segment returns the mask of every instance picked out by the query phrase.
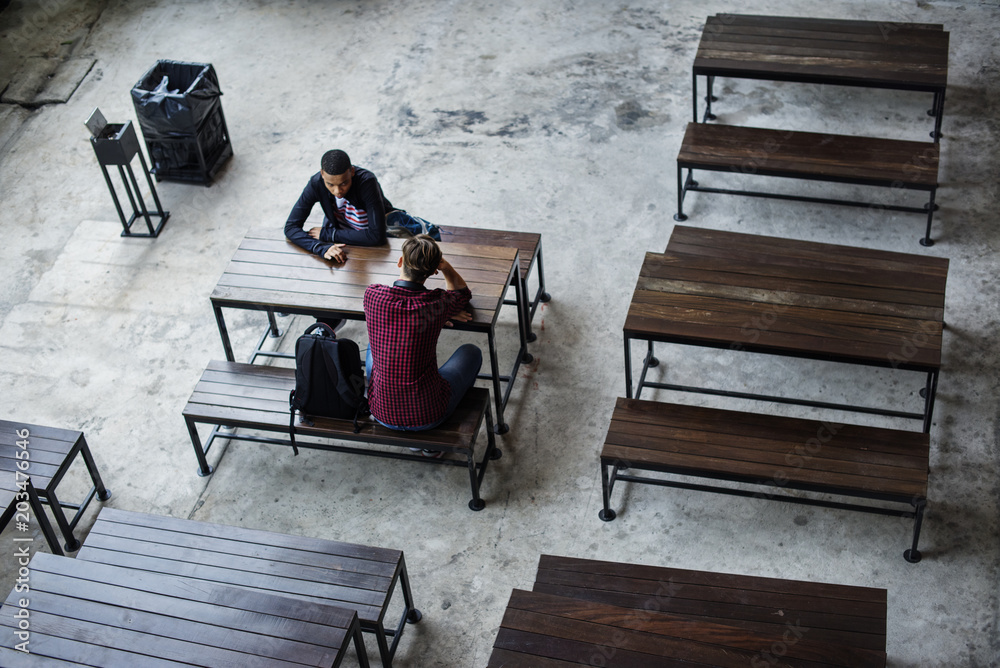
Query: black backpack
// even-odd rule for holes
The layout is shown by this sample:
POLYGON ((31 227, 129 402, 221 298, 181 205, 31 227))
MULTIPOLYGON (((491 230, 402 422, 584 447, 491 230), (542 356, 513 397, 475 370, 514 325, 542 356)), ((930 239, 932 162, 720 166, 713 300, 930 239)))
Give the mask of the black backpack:
POLYGON ((317 322, 306 329, 296 342, 295 350, 296 364, 296 384, 289 397, 290 413, 290 436, 293 449, 297 456, 298 452, 295 442, 295 414, 297 409, 306 424, 312 424, 308 416, 344 419, 353 419, 355 434, 360 431, 359 416, 368 415, 364 374, 360 361, 360 349, 355 341, 348 339, 337 339, 335 333, 327 324, 317 322))

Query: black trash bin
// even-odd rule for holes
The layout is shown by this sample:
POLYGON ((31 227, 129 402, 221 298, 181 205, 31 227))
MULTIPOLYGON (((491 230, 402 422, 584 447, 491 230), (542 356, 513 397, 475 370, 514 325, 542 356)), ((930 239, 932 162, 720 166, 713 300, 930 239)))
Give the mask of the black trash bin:
POLYGON ((208 64, 161 60, 142 77, 131 92, 136 113, 157 180, 161 179, 209 184, 226 160, 233 155, 220 97, 221 92, 214 67, 208 64))

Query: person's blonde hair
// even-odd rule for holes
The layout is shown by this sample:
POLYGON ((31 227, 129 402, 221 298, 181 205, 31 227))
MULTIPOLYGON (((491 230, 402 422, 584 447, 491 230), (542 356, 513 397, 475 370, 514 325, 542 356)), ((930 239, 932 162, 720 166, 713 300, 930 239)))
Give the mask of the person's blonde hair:
POLYGON ((422 283, 437 270, 442 258, 442 253, 436 241, 430 236, 426 234, 420 234, 406 240, 402 245, 403 270, 410 280, 422 283))

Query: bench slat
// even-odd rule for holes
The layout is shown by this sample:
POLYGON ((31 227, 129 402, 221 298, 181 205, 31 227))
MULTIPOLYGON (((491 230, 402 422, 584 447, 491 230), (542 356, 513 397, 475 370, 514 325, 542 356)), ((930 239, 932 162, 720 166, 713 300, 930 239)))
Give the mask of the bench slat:
POLYGON ((929 458, 929 435, 904 431, 890 447, 880 451, 880 436, 888 431, 857 426, 851 427, 804 421, 775 416, 760 416, 728 410, 701 408, 647 401, 618 399, 601 454, 602 464, 625 462, 631 467, 690 475, 732 479, 780 480, 791 489, 800 484, 820 488, 831 493, 888 495, 907 503, 926 496, 929 458), (811 446, 815 453, 804 448, 824 430, 830 436, 825 444, 818 440, 811 446), (767 433, 760 433, 754 425, 766 425, 767 433), (743 437, 738 430, 744 425, 747 429, 743 437))
POLYGON ((805 175, 854 183, 904 184, 929 189, 937 186, 939 146, 932 143, 876 138, 697 123, 688 123, 677 161, 685 166, 741 169, 751 164, 756 172, 793 178, 805 175))

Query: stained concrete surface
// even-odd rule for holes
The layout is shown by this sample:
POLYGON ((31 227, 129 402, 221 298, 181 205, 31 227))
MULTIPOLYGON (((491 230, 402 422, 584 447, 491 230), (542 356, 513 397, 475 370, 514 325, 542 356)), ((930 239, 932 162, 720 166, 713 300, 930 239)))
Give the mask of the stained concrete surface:
MULTIPOLYGON (((76 35, 72 55, 98 60, 69 101, 32 112, 2 108, 7 144, 0 161, 0 416, 85 431, 112 496, 113 507, 404 549, 423 622, 406 630, 397 666, 480 666, 486 663, 511 587, 530 587, 539 553, 547 553, 887 588, 889 601, 888 648, 890 666, 983 666, 998 665, 998 411, 997 297, 998 9, 995 3, 756 1, 742 4, 542 0, 538 2, 146 2, 12 3, 0 16, 5 53, 54 57, 64 34, 76 35), (705 16, 734 9, 748 13, 942 23, 952 36, 934 248, 920 248, 921 216, 694 193, 685 202, 691 225, 950 257, 943 367, 932 435, 930 498, 917 566, 902 561, 911 522, 857 513, 648 487, 616 489, 617 521, 603 524, 597 454, 623 381, 621 327, 644 252, 662 250, 674 225, 674 159, 691 106, 690 68, 705 16), (458 224, 543 232, 549 302, 536 316, 535 362, 521 370, 507 412, 512 431, 499 438, 505 455, 486 475, 484 512, 469 512, 466 475, 455 469, 307 451, 296 458, 284 449, 233 443, 213 476, 200 479, 180 412, 203 367, 223 355, 208 296, 248 227, 281 224, 324 149, 344 147, 357 163, 375 171, 392 202, 443 226, 458 224), (124 239, 83 125, 95 105, 114 123, 134 118, 128 90, 160 58, 214 63, 235 153, 211 188, 163 182, 157 187, 172 217, 158 240, 124 239)), ((930 128, 929 95, 722 79, 717 84, 719 122, 924 140, 930 128)), ((916 407, 920 378, 913 374, 662 347, 658 373, 685 382, 916 407)), ((660 392, 653 398, 913 428, 891 420, 660 392)), ((264 324, 258 315, 229 312, 236 347, 244 355, 264 324)), ((848 186, 774 182, 788 191, 888 197, 848 186)), ((0 536, 0 590, 13 583, 13 529, 0 536)), ((285 318, 285 350, 306 322, 285 318)), ((499 329, 512 340, 515 321, 505 313, 499 329)), ((67 490, 83 490, 79 469, 66 481, 67 490)), ((344 333, 364 343, 364 328, 350 324, 344 333)), ((442 355, 465 338, 444 335, 442 355)), ((84 536, 99 507, 95 502, 80 528, 84 536)), ((762 185, 720 174, 718 183, 762 185)))

